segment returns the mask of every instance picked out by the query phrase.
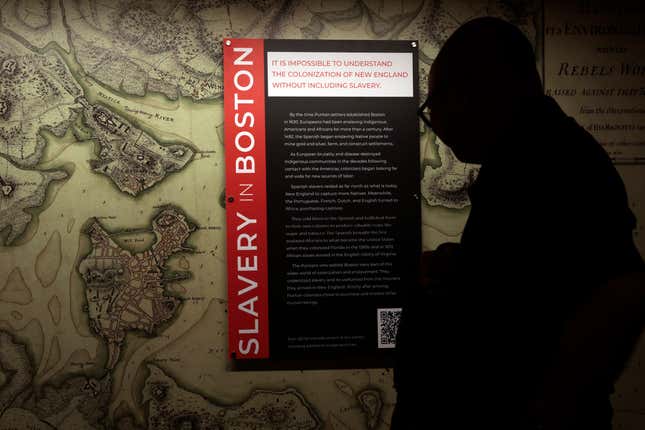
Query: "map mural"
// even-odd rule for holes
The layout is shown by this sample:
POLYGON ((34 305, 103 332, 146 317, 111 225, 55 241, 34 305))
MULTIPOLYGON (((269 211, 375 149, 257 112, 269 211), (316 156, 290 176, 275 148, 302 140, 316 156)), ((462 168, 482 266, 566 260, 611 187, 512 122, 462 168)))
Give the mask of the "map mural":
MULTIPOLYGON (((395 398, 391 368, 321 371, 230 372, 226 351, 226 299, 221 41, 224 37, 352 39, 412 39, 420 41, 420 89, 424 98, 428 70, 442 43, 463 22, 482 15, 498 15, 518 25, 540 51, 542 18, 539 1, 487 0, 465 1, 306 0, 278 1, 181 0, 177 1, 0 0, 0 428, 65 429, 388 429, 395 398)), ((477 166, 463 164, 428 130, 422 129, 420 150, 424 249, 431 249, 446 241, 458 241, 470 207, 465 189, 477 176, 477 166)))

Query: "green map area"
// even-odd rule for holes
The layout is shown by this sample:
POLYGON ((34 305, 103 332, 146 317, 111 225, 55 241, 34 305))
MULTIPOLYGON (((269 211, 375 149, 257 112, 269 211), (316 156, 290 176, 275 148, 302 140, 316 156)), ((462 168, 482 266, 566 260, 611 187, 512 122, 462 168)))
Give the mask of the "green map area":
MULTIPOLYGON (((442 43, 459 24, 480 15, 498 15, 518 25, 536 45, 541 24, 540 2, 490 0, 446 2, 436 1, 270 1, 182 0, 178 1, 0 0, 0 429, 30 428, 35 429, 387 429, 396 399, 390 368, 303 372, 230 372, 227 360, 223 140, 221 41, 226 37, 318 39, 410 39, 420 41, 420 87, 423 98, 428 70, 442 43)), ((470 206, 465 189, 476 178, 477 166, 463 164, 428 130, 422 129, 420 152, 424 248, 429 249, 444 241, 458 241, 470 206)))

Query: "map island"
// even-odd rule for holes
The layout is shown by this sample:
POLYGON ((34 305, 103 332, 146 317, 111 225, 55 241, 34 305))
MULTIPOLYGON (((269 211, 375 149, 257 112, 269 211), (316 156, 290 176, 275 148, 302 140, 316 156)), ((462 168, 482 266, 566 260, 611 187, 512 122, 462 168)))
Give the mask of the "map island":
POLYGON ((143 392, 143 403, 148 402, 148 428, 161 430, 185 428, 196 429, 247 430, 317 430, 322 428, 322 423, 312 405, 295 389, 291 388, 280 391, 254 390, 246 400, 239 404, 221 405, 179 386, 175 381, 158 367, 148 363, 149 376, 146 380, 143 392))
POLYGON ((113 369, 118 361, 123 341, 127 331, 139 330, 152 335, 160 324, 173 318, 178 310, 180 303, 180 299, 166 294, 164 280, 165 264, 169 257, 178 252, 191 250, 183 245, 194 230, 185 217, 177 208, 165 208, 151 221, 156 240, 149 250, 133 254, 116 244, 98 220, 92 220, 86 230, 92 245, 91 251, 80 263, 78 269, 85 284, 85 294, 91 328, 107 342, 108 357, 106 368, 113 369))
POLYGON ((166 177, 168 173, 180 170, 193 158, 194 151, 186 146, 177 144, 167 145, 162 145, 158 143, 150 136, 117 114, 99 105, 91 105, 83 98, 79 98, 79 102, 83 105, 84 122, 94 131, 94 137, 101 148, 97 159, 91 160, 91 167, 95 172, 108 175, 121 191, 134 196, 158 183, 166 177))

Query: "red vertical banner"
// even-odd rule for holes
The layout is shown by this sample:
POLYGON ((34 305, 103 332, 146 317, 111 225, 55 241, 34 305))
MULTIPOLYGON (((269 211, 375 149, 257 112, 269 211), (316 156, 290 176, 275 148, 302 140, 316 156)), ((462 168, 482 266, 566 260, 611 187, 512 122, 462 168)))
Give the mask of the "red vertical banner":
POLYGON ((238 359, 269 358, 267 238, 266 161, 264 50, 264 41, 260 39, 226 39, 223 44, 224 92, 224 124, 225 146, 228 293, 229 356, 238 359))

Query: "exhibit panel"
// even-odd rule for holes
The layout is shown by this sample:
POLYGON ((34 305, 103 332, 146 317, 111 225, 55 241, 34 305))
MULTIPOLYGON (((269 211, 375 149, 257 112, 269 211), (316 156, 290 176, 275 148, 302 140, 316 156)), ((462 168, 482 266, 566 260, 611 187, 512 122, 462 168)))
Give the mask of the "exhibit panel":
POLYGON ((225 126, 229 312, 229 352, 237 367, 280 368, 392 367, 397 325, 405 292, 417 281, 416 265, 421 247, 419 167, 417 41, 326 41, 226 39, 223 44, 224 56, 225 126), (251 358, 265 360, 253 363, 239 361, 251 358))
MULTIPOLYGON (((545 32, 544 11, 551 28, 582 27, 589 17, 577 18, 557 2, 484 0, 439 2, 430 0, 364 1, 194 1, 0 1, 0 428, 121 429, 218 427, 223 429, 260 428, 341 429, 387 429, 396 399, 390 367, 376 368, 361 360, 351 369, 256 371, 233 371, 229 345, 229 315, 227 218, 245 190, 239 187, 235 202, 227 202, 223 44, 226 39, 271 40, 277 53, 308 51, 280 46, 280 40, 360 40, 384 53, 386 45, 416 41, 418 99, 426 98, 428 69, 444 41, 459 25, 477 16, 494 15, 516 24, 532 42, 548 89, 590 87, 608 76, 575 76, 573 64, 629 65, 630 75, 619 78, 625 89, 642 86, 639 73, 641 39, 633 34, 605 34, 606 39, 545 32), (568 75, 557 76, 562 62, 569 62, 568 75)), ((356 109, 329 105, 323 109, 297 101, 300 88, 286 96, 263 95, 267 104, 278 103, 273 118, 284 121, 305 119, 305 114, 327 114, 357 112, 386 113, 373 120, 401 122, 403 114, 419 125, 417 184, 397 184, 408 176, 392 171, 374 181, 384 185, 377 199, 408 199, 407 190, 420 187, 421 249, 433 249, 443 242, 458 242, 471 206, 466 191, 477 175, 478 166, 461 163, 437 137, 392 97, 377 104, 357 100, 356 109), (385 185, 398 185, 398 197, 385 185)), ((598 138, 635 161, 639 156, 642 96, 577 99, 560 92, 556 96, 567 112, 585 123, 635 124, 632 130, 599 130, 598 138), (600 114, 582 112, 581 106, 605 107, 609 104, 622 111, 600 114)), ((305 179, 285 178, 288 167, 324 167, 326 157, 306 166, 314 149, 287 150, 265 158, 285 176, 266 182, 274 202, 284 202, 266 225, 267 237, 289 237, 309 220, 282 221, 298 217, 290 208, 314 206, 286 193, 316 192, 305 179)), ((643 429, 642 346, 616 390, 616 428, 643 429)), ((645 217, 643 166, 632 163, 619 165, 639 221, 645 217)), ((315 297, 289 297, 288 285, 300 285, 307 274, 287 270, 300 262, 287 263, 281 313, 290 306, 308 317, 315 297)), ((381 167, 399 166, 394 154, 380 149, 361 149, 362 160, 381 167)), ((600 14, 609 24, 624 21, 631 32, 640 10, 630 10, 628 17, 601 8, 600 14)), ((369 314, 370 347, 386 342, 377 333, 378 313, 369 314)), ((364 208, 380 217, 396 203, 392 201, 364 208)), ((399 305, 388 300, 375 306, 393 313, 399 305)), ((548 170, 548 157, 558 154, 546 141, 543 156, 548 170)), ((285 329, 301 330, 295 318, 285 319, 285 329)), ((641 221, 636 239, 642 253, 645 249, 641 221)), ((347 308, 333 314, 355 323, 347 308)), ((288 142, 283 125, 272 130, 288 142)), ((392 229, 379 236, 401 240, 392 229)), ((371 181, 346 181, 350 188, 371 181)), ((250 238, 241 239, 240 246, 254 246, 250 238)), ((247 326, 241 330, 255 330, 255 319, 247 326)), ((576 4, 599 6, 602 2, 584 2, 576 4)), ((615 85, 604 79, 602 88, 615 85)))

